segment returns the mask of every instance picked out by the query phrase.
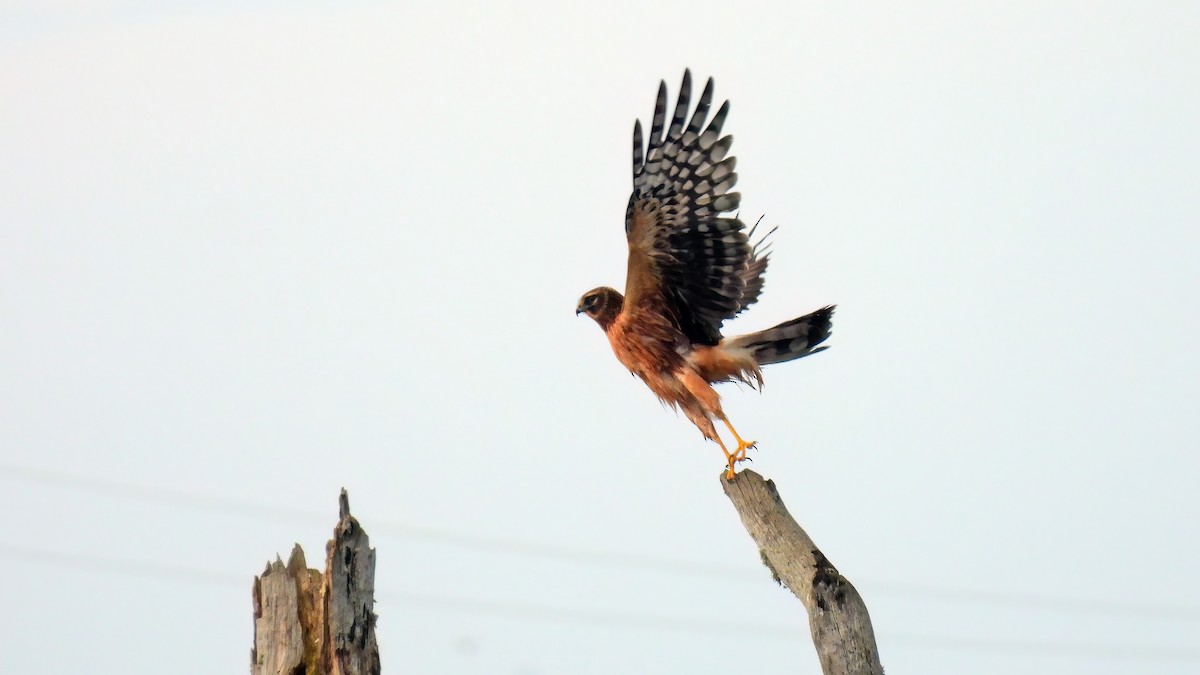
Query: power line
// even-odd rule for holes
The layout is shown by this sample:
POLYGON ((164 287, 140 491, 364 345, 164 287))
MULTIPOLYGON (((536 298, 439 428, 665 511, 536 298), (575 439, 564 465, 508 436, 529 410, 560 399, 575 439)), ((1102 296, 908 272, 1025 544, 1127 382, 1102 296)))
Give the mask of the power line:
MULTIPOLYGON (((460 532, 383 520, 372 519, 371 532, 378 534, 389 534, 437 544, 573 563, 631 569, 651 572, 716 577, 724 581, 735 580, 759 582, 766 578, 765 572, 748 567, 714 564, 638 554, 598 550, 460 532)), ((307 523, 320 522, 329 518, 327 514, 254 502, 84 476, 61 471, 0 462, 0 477, 68 489, 184 507, 206 512, 307 523)), ((1007 592, 950 588, 899 582, 874 582, 859 580, 860 585, 872 587, 872 591, 912 596, 949 603, 982 604, 1065 612, 1142 617, 1157 620, 1193 622, 1200 621, 1200 608, 1174 605, 1113 600, 1101 600, 1045 594, 1007 592)))
POLYGON ((1054 642, 1035 640, 1000 640, 953 636, 932 636, 912 634, 895 634, 886 636, 889 640, 895 638, 911 645, 941 650, 978 651, 988 651, 1001 652, 1008 656, 1026 656, 1037 655, 1044 656, 1108 661, 1115 660, 1132 660, 1140 662, 1179 663, 1200 663, 1200 653, 1196 650, 1162 646, 1107 644, 1068 642, 1054 642))
MULTIPOLYGON (((736 633, 740 638, 801 641, 805 638, 803 626, 741 622, 601 609, 558 607, 400 591, 381 590, 376 593, 377 600, 430 610, 493 615, 559 624, 577 624, 636 630, 653 630, 725 636, 736 633)), ((1161 646, 1100 644, 994 639, 902 633, 883 634, 887 641, 927 648, 972 651, 1001 652, 1011 656, 1040 655, 1095 660, 1128 660, 1187 663, 1200 663, 1200 651, 1161 646)), ((158 577, 246 589, 249 584, 248 576, 151 562, 119 559, 18 546, 0 543, 0 557, 21 562, 56 566, 139 578, 158 577)))
POLYGON ((247 575, 210 571, 187 567, 142 561, 120 559, 12 545, 0 543, 0 557, 27 563, 51 565, 59 567, 141 578, 160 578, 180 580, 218 586, 250 588, 247 575))

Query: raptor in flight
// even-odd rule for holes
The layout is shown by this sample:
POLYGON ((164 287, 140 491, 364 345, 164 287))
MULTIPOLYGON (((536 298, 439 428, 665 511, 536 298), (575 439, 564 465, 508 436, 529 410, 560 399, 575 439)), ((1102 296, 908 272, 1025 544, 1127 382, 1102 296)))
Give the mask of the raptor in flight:
POLYGON ((626 210, 625 229, 629 251, 625 295, 607 286, 588 291, 580 299, 576 313, 591 316, 606 333, 617 359, 667 404, 682 410, 707 439, 717 442, 726 456, 728 479, 754 442, 743 440, 725 416, 713 383, 737 380, 758 388, 762 383, 761 367, 806 356, 826 349, 818 346, 830 336, 833 305, 762 331, 741 336, 722 337, 721 325, 759 299, 769 256, 763 240, 752 246, 744 224, 738 218, 721 215, 738 209, 740 194, 730 191, 736 183, 735 158, 728 155, 733 136, 720 134, 730 106, 726 100, 705 127, 712 99, 713 82, 710 77, 690 118, 691 76, 686 70, 668 129, 666 83, 660 83, 647 146, 643 146, 641 121, 635 123, 633 135, 633 190, 626 210), (737 445, 731 452, 715 431, 714 420, 724 423, 737 445))

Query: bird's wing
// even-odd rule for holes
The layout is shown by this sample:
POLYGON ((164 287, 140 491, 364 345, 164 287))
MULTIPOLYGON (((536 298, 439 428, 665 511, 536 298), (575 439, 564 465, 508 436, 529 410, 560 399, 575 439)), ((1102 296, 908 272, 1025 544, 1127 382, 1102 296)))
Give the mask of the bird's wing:
MULTIPOLYGON (((768 238, 778 229, 774 227, 753 244, 747 266, 742 275, 744 285, 739 307, 736 313, 742 312, 750 305, 757 301, 762 292, 764 281, 763 277, 769 261, 771 243, 768 238)), ((753 239, 762 218, 747 232, 747 239, 753 239)))
POLYGON ((686 70, 669 128, 665 128, 667 99, 665 83, 661 82, 647 146, 643 155, 641 123, 635 123, 633 139, 633 191, 627 208, 626 225, 629 254, 624 312, 643 310, 664 311, 687 338, 696 344, 718 344, 721 323, 741 310, 748 278, 761 283, 761 272, 749 274, 752 251, 741 220, 720 215, 737 208, 741 195, 729 190, 736 184, 735 158, 727 156, 733 137, 720 135, 728 110, 727 100, 704 128, 711 102, 713 81, 709 78, 694 112, 687 120, 691 91, 691 74, 686 70))

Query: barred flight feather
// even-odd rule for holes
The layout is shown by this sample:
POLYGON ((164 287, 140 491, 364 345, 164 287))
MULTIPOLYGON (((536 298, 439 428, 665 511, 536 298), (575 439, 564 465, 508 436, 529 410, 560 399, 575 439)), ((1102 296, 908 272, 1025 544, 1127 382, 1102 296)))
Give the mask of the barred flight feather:
POLYGON ((828 306, 809 314, 783 323, 763 331, 728 339, 725 343, 729 347, 747 349, 752 353, 756 362, 761 366, 788 361, 820 352, 828 347, 818 346, 831 335, 831 320, 835 307, 828 306))
POLYGON ((713 81, 708 79, 694 111, 688 116, 692 91, 691 72, 686 70, 668 126, 666 84, 660 83, 649 133, 644 149, 641 122, 635 123, 633 138, 633 190, 627 210, 626 229, 631 235, 635 211, 653 218, 649 254, 661 279, 668 310, 682 332, 696 344, 715 345, 721 340, 720 325, 758 297, 765 260, 757 264, 742 221, 721 215, 737 209, 741 194, 731 191, 737 183, 736 158, 728 156, 733 136, 720 135, 730 107, 726 100, 705 125, 712 102, 713 81), (752 296, 747 296, 748 282, 753 282, 752 296))
MULTIPOLYGON (((743 292, 738 313, 743 311, 758 300, 761 295, 764 285, 764 275, 769 261, 771 244, 769 239, 779 227, 775 226, 753 245, 748 265, 743 275, 743 292)), ((762 220, 761 216, 747 234, 748 239, 753 238, 762 220)))

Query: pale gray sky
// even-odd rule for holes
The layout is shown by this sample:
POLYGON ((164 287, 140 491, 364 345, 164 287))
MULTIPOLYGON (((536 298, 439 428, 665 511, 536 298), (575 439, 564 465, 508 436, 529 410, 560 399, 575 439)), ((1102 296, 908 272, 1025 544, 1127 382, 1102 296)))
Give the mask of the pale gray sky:
POLYGON ((721 454, 620 368, 595 324, 572 313, 579 294, 597 284, 622 285, 631 123, 649 117, 660 77, 674 94, 685 65, 730 100, 744 215, 781 225, 763 302, 728 328, 743 333, 837 302, 831 351, 768 369, 764 394, 724 388, 730 418, 760 445, 753 468, 776 480, 793 512, 867 599, 888 673, 1195 673, 1200 666, 1198 522, 1200 159, 1200 14, 1193 3, 904 3, 851 8, 813 3, 543 4, 217 3, 110 2, 5 2, 0 10, 0 479, 0 669, 11 673, 245 673, 251 641, 250 578, 297 540, 318 559, 343 485, 378 548, 379 638, 387 672, 469 674, 819 672, 800 605, 771 583, 719 486, 721 454))

